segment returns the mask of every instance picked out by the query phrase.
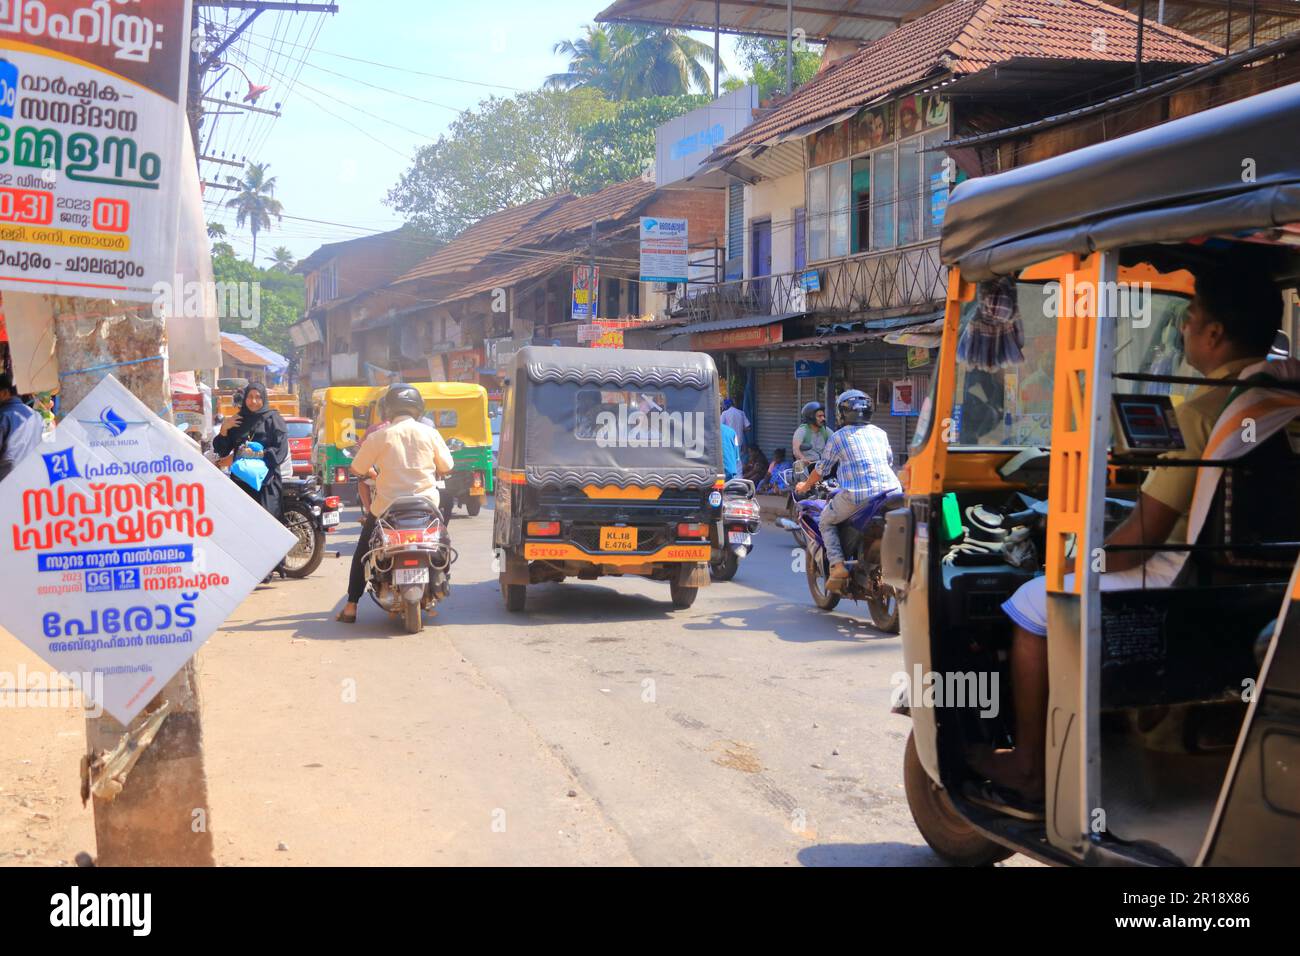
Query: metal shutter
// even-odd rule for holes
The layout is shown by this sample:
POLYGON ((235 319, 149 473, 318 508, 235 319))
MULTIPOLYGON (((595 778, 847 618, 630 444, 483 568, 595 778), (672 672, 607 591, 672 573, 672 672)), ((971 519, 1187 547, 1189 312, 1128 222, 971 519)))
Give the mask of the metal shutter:
MULTIPOLYGON (((906 348, 901 346, 882 345, 876 354, 857 356, 843 366, 845 378, 850 385, 869 394, 876 406, 871 422, 882 428, 888 435, 894 455, 895 465, 900 466, 906 461, 909 443, 916 432, 917 417, 892 416, 885 390, 879 387, 879 382, 912 377, 921 388, 920 395, 928 385, 928 368, 909 370, 906 363, 906 348)), ((837 365, 835 371, 839 376, 841 366, 837 365)))
POLYGON ((799 411, 793 365, 782 368, 754 370, 751 374, 758 375, 758 391, 756 403, 756 433, 758 446, 770 460, 775 448, 785 448, 789 457, 793 434, 799 423, 799 411))
POLYGON ((727 259, 725 266, 725 277, 727 281, 744 278, 744 183, 731 183, 728 190, 727 214, 728 218, 727 259))

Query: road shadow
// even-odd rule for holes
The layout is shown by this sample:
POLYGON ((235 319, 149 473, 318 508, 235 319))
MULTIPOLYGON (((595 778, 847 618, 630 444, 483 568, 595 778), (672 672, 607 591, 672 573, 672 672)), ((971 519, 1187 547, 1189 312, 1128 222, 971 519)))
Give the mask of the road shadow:
MULTIPOLYGON (((406 635, 399 619, 391 617, 366 596, 359 605, 357 620, 352 624, 337 622, 335 617, 345 603, 340 597, 330 609, 283 616, 261 618, 224 629, 232 633, 291 631, 291 638, 318 641, 368 639, 386 639, 406 635)), ((425 628, 436 627, 439 619, 425 617, 425 628)))
POLYGON ((683 630, 747 630, 770 631, 781 640, 796 643, 811 643, 825 641, 844 642, 864 647, 897 648, 898 635, 886 633, 861 620, 832 612, 824 612, 809 604, 783 602, 747 608, 731 608, 719 611, 705 620, 697 619, 683 623, 683 630))
POLYGON ((631 623, 668 620, 685 611, 674 611, 670 601, 668 584, 664 581, 662 599, 621 590, 617 587, 569 579, 562 583, 545 583, 528 586, 525 610, 519 613, 508 612, 505 608, 498 581, 490 579, 466 585, 455 585, 453 575, 453 590, 448 602, 457 623, 506 625, 520 627, 566 623, 631 623))
POLYGON ((946 863, 927 846, 920 846, 895 842, 883 842, 871 844, 834 843, 817 845, 800 850, 797 855, 799 863, 806 867, 876 867, 880 866, 897 867, 947 867, 946 863))

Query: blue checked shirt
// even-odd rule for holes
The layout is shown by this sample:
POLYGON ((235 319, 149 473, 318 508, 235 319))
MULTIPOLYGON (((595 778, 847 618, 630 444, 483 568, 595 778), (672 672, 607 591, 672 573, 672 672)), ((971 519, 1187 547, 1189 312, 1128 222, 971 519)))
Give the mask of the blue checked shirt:
POLYGON ((821 455, 818 470, 824 475, 832 463, 839 463, 836 475, 840 489, 858 501, 865 501, 881 493, 901 493, 901 484, 893 469, 893 456, 888 437, 880 427, 869 424, 843 426, 834 433, 821 455))

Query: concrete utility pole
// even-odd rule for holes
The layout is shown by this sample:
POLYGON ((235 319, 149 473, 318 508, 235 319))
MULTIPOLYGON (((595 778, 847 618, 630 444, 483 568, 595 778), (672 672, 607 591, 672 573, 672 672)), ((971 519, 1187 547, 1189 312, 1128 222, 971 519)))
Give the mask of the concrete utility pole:
POLYGON ((792 93, 793 83, 793 0, 787 0, 787 40, 786 63, 786 95, 792 93))
MULTIPOLYGON (((168 682, 128 729, 108 714, 87 719, 87 764, 83 767, 82 796, 93 800, 98 866, 212 866, 214 862, 204 764, 197 676, 192 659, 168 682), (91 786, 107 778, 97 758, 118 748, 127 734, 146 725, 164 705, 168 708, 155 735, 126 776, 119 794, 91 786)), ((52 298, 56 336, 56 355, 61 378, 59 407, 66 414, 106 375, 111 373, 149 408, 170 420, 169 395, 163 358, 164 322, 152 315, 150 305, 125 305, 114 301, 57 296, 52 298)))

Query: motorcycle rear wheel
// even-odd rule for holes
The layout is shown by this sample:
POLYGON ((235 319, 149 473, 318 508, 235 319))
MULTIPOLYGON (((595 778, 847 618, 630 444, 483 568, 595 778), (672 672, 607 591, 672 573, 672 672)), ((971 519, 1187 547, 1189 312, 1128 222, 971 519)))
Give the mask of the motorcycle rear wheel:
POLYGON ((403 622, 405 631, 410 634, 419 633, 423 628, 423 619, 422 610, 419 602, 403 601, 403 622))
POLYGON ((834 609, 839 603, 841 595, 826 590, 826 578, 822 573, 819 564, 814 558, 810 550, 805 550, 805 557, 807 580, 810 593, 816 606, 823 610, 829 611, 834 609))
POLYGON ((886 586, 882 588, 883 598, 868 598, 866 602, 869 610, 873 626, 880 630, 890 633, 899 633, 899 615, 897 598, 891 587, 886 586))
POLYGON ((321 564, 325 550, 325 534, 317 525, 313 516, 302 505, 294 504, 282 508, 281 523, 297 537, 297 543, 286 555, 281 565, 282 574, 299 580, 310 576, 321 564))
POLYGON ((710 576, 713 581, 725 582, 733 579, 738 570, 739 559, 735 552, 728 547, 722 550, 722 557, 716 562, 710 562, 709 567, 710 576))

